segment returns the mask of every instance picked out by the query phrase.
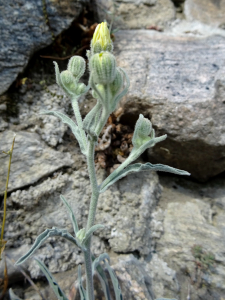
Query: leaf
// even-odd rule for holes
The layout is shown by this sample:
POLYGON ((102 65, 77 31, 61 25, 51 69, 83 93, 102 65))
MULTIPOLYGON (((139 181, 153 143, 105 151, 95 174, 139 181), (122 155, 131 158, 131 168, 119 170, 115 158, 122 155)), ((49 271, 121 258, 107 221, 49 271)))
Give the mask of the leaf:
POLYGON ((101 254, 97 259, 96 257, 92 263, 92 272, 93 274, 95 270, 98 265, 100 265, 100 262, 105 260, 106 258, 109 262, 110 260, 109 255, 106 253, 101 254))
POLYGON ((160 164, 155 164, 155 165, 148 162, 149 163, 144 164, 138 163, 128 166, 120 172, 114 177, 105 185, 104 186, 104 181, 102 184, 100 189, 100 193, 103 193, 107 188, 120 179, 124 177, 130 173, 136 172, 153 170, 154 171, 159 171, 168 172, 180 175, 190 175, 190 173, 182 170, 171 167, 166 165, 160 164))
POLYGON ((60 195, 60 197, 66 207, 67 210, 69 214, 70 218, 72 222, 73 227, 75 234, 79 231, 78 225, 75 217, 71 207, 63 195, 60 195))
POLYGON ((45 115, 52 115, 57 117, 61 119, 62 122, 68 125, 71 129, 78 142, 82 153, 86 155, 86 150, 82 140, 78 126, 76 125, 74 121, 64 114, 60 112, 55 111, 51 111, 43 110, 39 113, 45 115))
MULTIPOLYGON (((96 269, 95 270, 96 274, 98 277, 103 289, 106 300, 111 300, 110 290, 107 277, 106 276, 105 272, 101 264, 97 264, 99 265, 96 265, 96 269)), ((92 256, 92 260, 94 263, 95 259, 95 258, 93 254, 92 256)), ((92 264, 92 268, 93 270, 93 266, 92 264)))
POLYGON ((154 300, 177 300, 174 298, 170 299, 172 298, 158 298, 154 300))
POLYGON ((81 265, 79 265, 78 268, 78 275, 79 287, 79 291, 81 300, 88 300, 87 298, 86 291, 83 286, 82 281, 81 269, 81 265))
POLYGON ((64 293, 59 286, 57 282, 48 269, 45 265, 44 263, 39 260, 35 258, 35 259, 39 266, 42 271, 47 279, 56 296, 58 300, 68 300, 68 299, 64 293))
POLYGON ((15 294, 12 289, 11 287, 9 290, 9 294, 10 300, 22 300, 22 299, 15 295, 15 294))
POLYGON ((83 246, 82 247, 78 240, 73 237, 67 230, 63 229, 58 229, 53 227, 52 229, 47 229, 41 234, 37 237, 33 245, 29 251, 16 262, 16 265, 18 265, 22 263, 28 259, 33 253, 36 249, 37 250, 48 237, 56 236, 60 236, 65 238, 70 241, 77 246, 83 250, 85 250, 83 246))
POLYGON ((93 226, 86 232, 84 239, 82 240, 82 244, 86 244, 85 243, 89 238, 92 234, 92 233, 100 228, 102 228, 105 226, 101 224, 97 224, 93 226))
POLYGON ((123 300, 123 299, 120 286, 118 280, 114 271, 107 262, 105 262, 105 266, 107 269, 109 273, 110 277, 112 281, 113 286, 115 294, 116 300, 123 300))

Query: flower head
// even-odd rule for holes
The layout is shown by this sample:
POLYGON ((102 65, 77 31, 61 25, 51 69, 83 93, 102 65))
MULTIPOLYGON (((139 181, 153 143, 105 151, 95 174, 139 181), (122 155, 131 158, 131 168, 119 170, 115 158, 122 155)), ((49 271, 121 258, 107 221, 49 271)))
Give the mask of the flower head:
POLYGON ((110 35, 109 28, 108 30, 107 22, 103 22, 97 26, 94 33, 91 45, 94 52, 94 53, 98 53, 102 51, 112 51, 112 41, 110 35))

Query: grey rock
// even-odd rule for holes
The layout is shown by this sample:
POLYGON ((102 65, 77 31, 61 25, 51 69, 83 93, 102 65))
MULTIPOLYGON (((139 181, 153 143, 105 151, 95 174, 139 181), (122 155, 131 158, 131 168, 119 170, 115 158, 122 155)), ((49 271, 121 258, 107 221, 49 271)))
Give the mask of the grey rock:
POLYGON ((224 236, 224 222, 225 214, 223 205, 224 201, 224 179, 215 180, 209 185, 200 185, 190 182, 185 182, 183 179, 163 177, 160 181, 163 186, 163 192, 158 207, 152 216, 152 223, 156 217, 155 222, 161 222, 162 233, 155 238, 155 249, 156 253, 150 262, 146 267, 152 279, 153 291, 157 297, 162 296, 162 292, 165 297, 174 297, 180 299, 186 299, 188 292, 188 285, 191 299, 196 300, 201 298, 206 299, 222 299, 219 297, 225 293, 225 279, 224 246, 225 241, 224 236), (192 250, 195 245, 201 246, 205 253, 212 253, 215 259, 209 268, 203 268, 203 261, 194 257, 192 250), (162 270, 166 268, 167 277, 161 274, 162 270), (184 275, 188 273, 188 277, 184 275))
MULTIPOLYGON (((70 175, 66 174, 56 174, 54 178, 50 178, 35 187, 31 187, 27 190, 18 190, 12 193, 8 201, 8 209, 10 213, 7 218, 5 233, 5 238, 7 241, 7 249, 13 246, 16 252, 25 244, 31 246, 37 236, 43 232, 46 228, 58 227, 59 228, 67 228, 72 235, 73 233, 72 225, 65 209, 59 197, 60 193, 64 195, 74 211, 79 227, 82 228, 86 226, 91 191, 87 172, 81 170, 75 172, 70 175)), ((148 255, 151 251, 151 237, 150 224, 151 212, 159 198, 161 189, 158 183, 158 176, 154 173, 144 173, 140 176, 132 175, 121 180, 100 197, 97 212, 96 224, 100 223, 106 226, 102 229, 95 232, 92 248, 95 256, 107 250, 104 241, 108 241, 108 247, 115 252, 128 252, 137 251, 142 255, 148 255)), ((79 263, 84 262, 79 249, 74 249, 74 245, 57 238, 49 238, 35 254, 49 266, 51 272, 61 272, 73 268, 79 263)), ((41 275, 34 262, 25 264, 34 279, 41 275)), ((104 177, 104 173, 99 172, 99 183, 104 177)), ((13 258, 13 249, 11 253, 13 258)))
POLYGON ((193 177, 203 181, 224 171, 225 167, 224 153, 225 135, 224 121, 225 111, 224 103, 225 91, 225 64, 223 58, 225 47, 225 38, 221 36, 212 36, 205 38, 200 38, 185 36, 175 36, 167 34, 139 30, 141 31, 121 31, 117 34, 115 46, 118 65, 122 67, 127 71, 131 84, 128 94, 122 102, 125 114, 124 118, 134 123, 140 113, 151 119, 158 136, 166 133, 168 137, 165 141, 157 145, 148 152, 150 162, 159 162, 189 171, 193 177))
MULTIPOLYGON (((11 164, 11 170, 8 191, 16 190, 35 183, 42 178, 51 174, 63 167, 69 167, 73 162, 69 153, 61 153, 53 150, 45 145, 41 140, 38 134, 22 131, 21 132, 17 132, 11 164)), ((8 156, 1 155, 0 159, 1 163, 0 176, 0 193, 3 194, 5 189, 5 185, 8 169, 8 156)), ((0 133, 0 138, 1 142, 0 151, 8 151, 11 147, 14 133, 8 130, 0 133)))
POLYGON ((223 0, 208 1, 200 0, 186 0, 184 6, 184 12, 186 19, 190 21, 197 20, 201 22, 209 25, 225 27, 225 1, 223 0))
POLYGON ((85 0, 67 1, 46 1, 46 10, 48 17, 50 27, 46 23, 46 19, 44 9, 44 1, 38 0, 21 0, 17 1, 9 0, 8 2, 0 1, 0 26, 1 30, 0 53, 0 94, 4 93, 14 81, 19 73, 23 71, 27 64, 29 59, 34 52, 52 43, 52 34, 53 32, 56 36, 69 27, 73 20, 77 18, 81 12, 84 6, 89 2, 85 0))
POLYGON ((173 3, 169 0, 126 0, 120 1, 104 0, 98 0, 96 10, 97 8, 98 17, 101 22, 104 18, 109 19, 109 14, 105 13, 105 11, 109 11, 112 13, 114 12, 114 8, 113 1, 116 6, 116 10, 114 24, 114 28, 118 27, 120 29, 142 29, 151 26, 160 25, 161 27, 166 25, 175 19, 176 11, 173 3))

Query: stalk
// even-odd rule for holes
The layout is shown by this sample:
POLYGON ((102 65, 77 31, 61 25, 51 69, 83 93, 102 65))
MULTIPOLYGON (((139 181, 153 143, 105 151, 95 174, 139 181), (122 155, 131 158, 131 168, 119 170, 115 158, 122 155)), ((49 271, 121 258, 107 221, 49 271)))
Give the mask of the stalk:
MULTIPOLYGON (((92 192, 91 200, 90 204, 87 224, 86 231, 90 229, 94 224, 95 217, 98 199, 99 197, 99 190, 96 176, 94 159, 95 147, 95 141, 90 137, 88 144, 87 162, 90 180, 92 192)), ((88 298, 88 300, 94 300, 94 294, 93 279, 92 268, 91 249, 90 251, 91 243, 91 236, 87 241, 85 245, 86 246, 86 250, 84 253, 85 266, 86 280, 86 287, 88 298)))

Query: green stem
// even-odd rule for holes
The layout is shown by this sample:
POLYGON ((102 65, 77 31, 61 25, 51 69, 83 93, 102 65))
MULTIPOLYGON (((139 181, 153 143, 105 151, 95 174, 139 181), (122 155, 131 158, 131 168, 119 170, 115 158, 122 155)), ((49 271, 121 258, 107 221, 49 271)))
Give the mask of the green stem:
MULTIPOLYGON (((92 192, 92 194, 89 211, 87 224, 86 231, 88 231, 94 224, 95 217, 98 199, 99 197, 99 190, 96 176, 94 159, 95 147, 95 141, 91 139, 91 136, 90 139, 88 143, 88 147, 87 160, 89 174, 92 192)), ((91 244, 91 237, 90 237, 85 244, 86 248, 86 250, 84 253, 85 266, 86 278, 86 287, 88 298, 88 300, 94 300, 94 293, 93 280, 92 267, 91 252, 90 248, 91 244)))
POLYGON ((78 102, 78 98, 76 97, 74 97, 71 99, 72 105, 76 119, 79 130, 82 138, 85 149, 87 149, 87 138, 85 132, 83 128, 83 123, 79 108, 78 102))
POLYGON ((93 282, 92 265, 91 253, 90 249, 91 243, 91 237, 86 243, 86 249, 87 249, 84 253, 85 269, 86 279, 86 283, 87 299, 90 300, 94 300, 94 289, 93 282))

